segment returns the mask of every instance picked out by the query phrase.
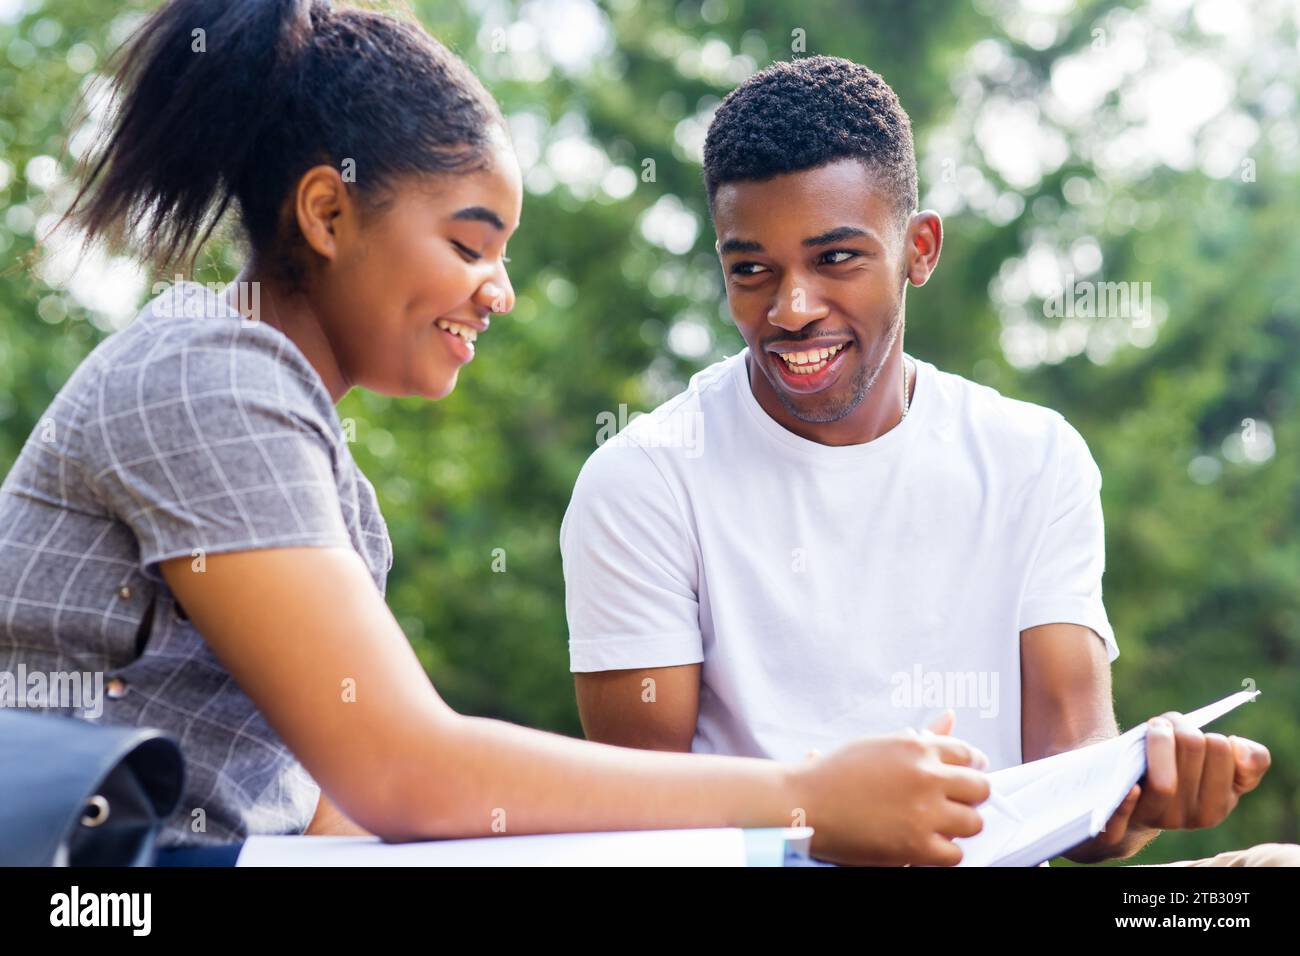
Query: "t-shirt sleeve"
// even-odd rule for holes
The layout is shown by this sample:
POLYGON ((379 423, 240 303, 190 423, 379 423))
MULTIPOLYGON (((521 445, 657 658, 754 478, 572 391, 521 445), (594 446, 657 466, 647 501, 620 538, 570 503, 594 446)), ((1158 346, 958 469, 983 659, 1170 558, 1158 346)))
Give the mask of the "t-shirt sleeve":
POLYGON ((571 671, 583 672, 683 665, 704 660, 699 620, 697 555, 685 518, 666 481, 642 447, 604 445, 586 462, 577 482, 560 531, 566 593, 571 671))
POLYGON ((141 570, 157 580, 156 563, 175 557, 294 546, 352 546, 344 522, 334 470, 340 430, 327 393, 311 367, 281 334, 267 327, 236 320, 174 318, 165 323, 143 357, 105 367, 83 431, 90 482, 111 514, 130 528, 138 541, 141 570))
POLYGON ((1031 567, 1020 610, 1019 630, 1050 623, 1075 623, 1091 628, 1105 643, 1109 661, 1115 660, 1120 653, 1102 601, 1102 580, 1105 564, 1104 524, 1100 495, 1102 477, 1083 437, 1062 417, 1057 424, 1058 437, 1053 502, 1048 511, 1048 522, 1031 567))

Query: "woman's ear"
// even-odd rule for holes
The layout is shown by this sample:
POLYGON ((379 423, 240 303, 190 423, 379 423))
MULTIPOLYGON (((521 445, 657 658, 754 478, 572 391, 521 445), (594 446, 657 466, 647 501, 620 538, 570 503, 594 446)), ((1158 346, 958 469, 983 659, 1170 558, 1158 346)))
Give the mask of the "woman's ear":
POLYGON ((942 222, 938 214, 932 211, 924 210, 913 214, 910 218, 906 233, 907 279, 915 286, 923 286, 937 266, 941 248, 943 231, 942 222))
POLYGON ((354 201, 337 169, 327 165, 318 165, 308 170, 299 181, 295 196, 294 214, 299 230, 312 250, 327 260, 332 261, 338 256, 341 242, 346 242, 356 219, 354 201))

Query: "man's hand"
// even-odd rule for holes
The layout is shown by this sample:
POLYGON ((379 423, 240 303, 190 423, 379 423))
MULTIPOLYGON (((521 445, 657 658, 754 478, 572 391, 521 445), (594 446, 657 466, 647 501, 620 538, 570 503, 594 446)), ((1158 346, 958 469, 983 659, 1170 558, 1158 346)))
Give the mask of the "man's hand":
POLYGON ((1178 713, 1172 712, 1150 719, 1147 737, 1147 771, 1141 782, 1133 787, 1101 833, 1069 855, 1074 859, 1108 858, 1139 836, 1144 844, 1154 831, 1170 829, 1196 829, 1216 826, 1231 813, 1242 795, 1256 788, 1272 761, 1267 747, 1246 738, 1201 732, 1178 713))

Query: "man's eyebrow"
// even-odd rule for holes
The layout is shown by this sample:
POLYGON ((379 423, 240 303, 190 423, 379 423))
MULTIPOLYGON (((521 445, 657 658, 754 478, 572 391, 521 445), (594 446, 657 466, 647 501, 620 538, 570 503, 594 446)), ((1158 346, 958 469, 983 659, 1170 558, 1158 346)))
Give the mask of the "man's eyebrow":
MULTIPOLYGON (((855 237, 872 237, 872 233, 860 227, 850 226, 841 226, 802 240, 802 245, 806 247, 823 246, 855 237)), ((764 251, 762 244, 756 241, 740 239, 729 239, 719 245, 719 253, 724 255, 733 252, 747 252, 754 253, 764 251)))
POLYGON ((719 253, 723 255, 734 252, 745 252, 754 253, 763 251, 763 246, 757 242, 752 240, 734 239, 725 240, 719 247, 719 253))
POLYGON ((452 216, 454 220, 483 222, 493 226, 498 230, 504 231, 504 223, 500 216, 490 209, 482 206, 471 206, 460 209, 452 216))
POLYGON ((867 237, 871 235, 868 231, 858 227, 848 226, 841 226, 811 237, 805 238, 801 244, 806 247, 812 247, 830 244, 854 237, 867 237))

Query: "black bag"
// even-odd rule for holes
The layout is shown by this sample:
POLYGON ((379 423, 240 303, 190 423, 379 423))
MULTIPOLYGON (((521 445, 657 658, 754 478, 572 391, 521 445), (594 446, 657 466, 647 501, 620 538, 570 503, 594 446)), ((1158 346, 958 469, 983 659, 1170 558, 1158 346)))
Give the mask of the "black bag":
POLYGON ((147 866, 153 863, 155 842, 162 823, 178 804, 183 786, 183 758, 176 742, 159 730, 129 726, 101 725, 62 715, 0 708, 0 866, 147 866))

